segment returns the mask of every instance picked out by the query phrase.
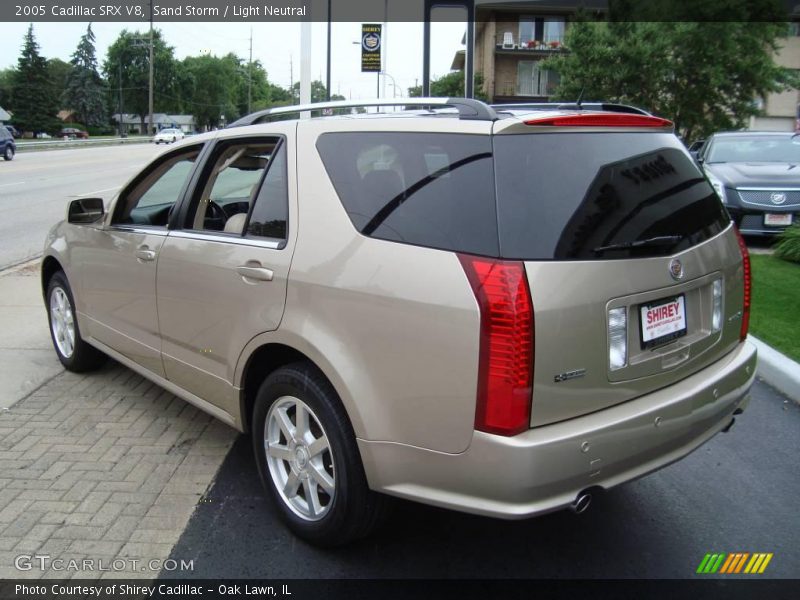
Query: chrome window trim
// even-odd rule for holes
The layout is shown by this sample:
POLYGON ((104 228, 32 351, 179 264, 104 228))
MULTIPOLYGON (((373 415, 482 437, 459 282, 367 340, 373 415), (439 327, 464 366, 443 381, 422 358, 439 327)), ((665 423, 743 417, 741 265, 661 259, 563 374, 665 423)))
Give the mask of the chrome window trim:
POLYGON ((231 243, 248 246, 279 250, 285 248, 285 241, 279 241, 267 239, 254 239, 232 234, 228 235, 222 233, 214 234, 203 233, 193 230, 173 230, 168 232, 168 236, 177 238, 224 243, 231 243))
POLYGON ((121 232, 133 233, 151 235, 155 235, 165 237, 168 235, 168 229, 164 226, 154 226, 150 227, 142 226, 131 226, 116 224, 111 224, 107 229, 110 230, 121 232))

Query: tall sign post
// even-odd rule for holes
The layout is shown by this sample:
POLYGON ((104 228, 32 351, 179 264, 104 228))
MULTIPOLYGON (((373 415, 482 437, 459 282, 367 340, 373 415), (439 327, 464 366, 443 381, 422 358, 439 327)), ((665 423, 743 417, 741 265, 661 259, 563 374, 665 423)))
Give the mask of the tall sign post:
POLYGON ((376 97, 380 98, 380 77, 382 61, 381 51, 382 47, 382 24, 362 24, 361 41, 361 72, 375 72, 377 75, 377 92, 376 97))

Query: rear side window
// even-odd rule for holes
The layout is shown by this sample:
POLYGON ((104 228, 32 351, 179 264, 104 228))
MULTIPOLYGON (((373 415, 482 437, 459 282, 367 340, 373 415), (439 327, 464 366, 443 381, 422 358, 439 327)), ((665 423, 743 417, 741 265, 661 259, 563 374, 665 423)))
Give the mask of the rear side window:
POLYGON ((357 230, 366 236, 427 247, 484 255, 498 256, 498 240, 490 137, 480 135, 382 132, 378 133, 328 133, 320 136, 317 147, 328 174, 344 207, 357 230))
POLYGON ((530 260, 605 260, 669 255, 702 242, 719 233, 729 224, 730 218, 710 185, 672 135, 647 133, 549 133, 494 136, 494 146, 501 253, 503 257, 530 260))

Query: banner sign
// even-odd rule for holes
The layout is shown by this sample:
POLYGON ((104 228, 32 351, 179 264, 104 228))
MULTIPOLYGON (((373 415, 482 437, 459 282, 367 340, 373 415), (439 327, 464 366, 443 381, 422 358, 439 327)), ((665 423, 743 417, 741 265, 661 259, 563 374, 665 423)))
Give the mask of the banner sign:
POLYGON ((362 24, 361 41, 361 72, 381 72, 381 66, 382 24, 362 24))

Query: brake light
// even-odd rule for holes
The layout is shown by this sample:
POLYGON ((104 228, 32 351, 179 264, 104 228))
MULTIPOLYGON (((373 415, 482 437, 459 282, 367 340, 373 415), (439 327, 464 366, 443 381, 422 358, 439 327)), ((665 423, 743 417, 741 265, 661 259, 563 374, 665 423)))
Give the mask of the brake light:
POLYGON ((669 120, 648 115, 628 114, 623 113, 619 114, 595 113, 597 114, 575 114, 535 118, 524 121, 526 125, 547 126, 618 127, 666 128, 673 128, 674 124, 669 120))
POLYGON ((495 260, 464 255, 458 255, 479 306, 480 312, 480 343, 477 399, 475 425, 476 430, 508 436, 513 436, 529 428, 531 415, 534 329, 533 307, 523 262, 495 260))
POLYGON ((751 291, 752 285, 751 266, 749 254, 746 244, 738 228, 734 227, 742 258, 742 262, 744 274, 744 283, 743 281, 744 292, 740 336, 740 341, 744 341, 748 333, 751 302, 751 291))

